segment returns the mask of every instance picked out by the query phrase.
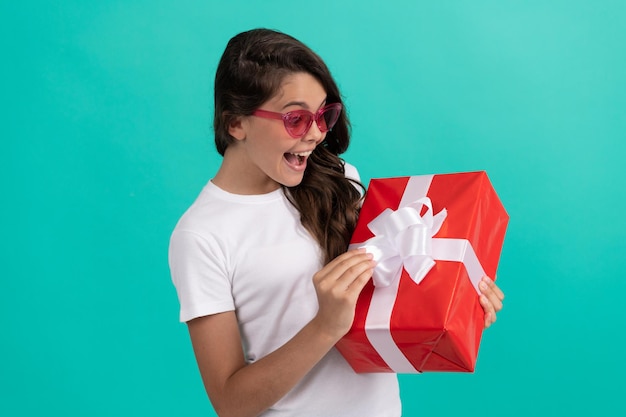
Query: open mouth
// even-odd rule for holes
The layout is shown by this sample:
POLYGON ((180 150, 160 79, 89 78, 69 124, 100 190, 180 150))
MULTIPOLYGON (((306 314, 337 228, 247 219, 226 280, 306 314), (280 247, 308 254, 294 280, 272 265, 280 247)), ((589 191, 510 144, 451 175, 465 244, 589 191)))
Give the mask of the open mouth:
POLYGON ((292 153, 286 153, 285 152, 284 157, 289 164, 295 166, 299 167, 304 165, 305 164, 308 157, 308 156, 313 152, 309 151, 308 152, 292 153))

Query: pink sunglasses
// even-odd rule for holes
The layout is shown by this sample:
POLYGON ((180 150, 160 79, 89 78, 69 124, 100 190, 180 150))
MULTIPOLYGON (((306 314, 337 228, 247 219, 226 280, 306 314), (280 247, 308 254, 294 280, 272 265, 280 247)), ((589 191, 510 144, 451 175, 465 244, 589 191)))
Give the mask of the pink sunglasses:
POLYGON ((329 131, 334 126, 338 119, 342 109, 342 103, 332 103, 320 108, 316 113, 312 113, 306 110, 296 110, 284 113, 273 112, 259 109, 253 112, 252 115, 264 118, 282 120, 287 133, 294 138, 298 139, 304 137, 311 127, 314 119, 321 133, 329 131))

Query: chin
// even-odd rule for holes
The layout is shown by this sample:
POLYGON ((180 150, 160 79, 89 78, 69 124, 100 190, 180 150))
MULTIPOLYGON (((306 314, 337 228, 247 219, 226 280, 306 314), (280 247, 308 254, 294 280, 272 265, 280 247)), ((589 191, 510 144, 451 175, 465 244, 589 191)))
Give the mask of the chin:
POLYGON ((279 181, 280 184, 286 187, 295 187, 301 184, 303 179, 303 175, 300 176, 296 178, 293 177, 289 178, 284 178, 283 181, 279 181))

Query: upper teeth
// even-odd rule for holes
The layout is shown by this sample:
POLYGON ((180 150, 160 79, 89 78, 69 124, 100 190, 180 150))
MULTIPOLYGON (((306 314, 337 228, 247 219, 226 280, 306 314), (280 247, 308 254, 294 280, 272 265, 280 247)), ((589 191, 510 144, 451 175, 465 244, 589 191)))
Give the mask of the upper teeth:
POLYGON ((313 151, 309 151, 305 152, 293 153, 295 155, 303 157, 308 157, 312 152, 313 151))

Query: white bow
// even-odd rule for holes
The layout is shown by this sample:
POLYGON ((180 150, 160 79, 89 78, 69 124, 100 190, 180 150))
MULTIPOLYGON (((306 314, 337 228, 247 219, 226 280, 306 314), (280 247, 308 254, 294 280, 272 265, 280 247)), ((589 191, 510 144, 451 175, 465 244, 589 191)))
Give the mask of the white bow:
POLYGON ((374 260, 378 263, 375 269, 373 277, 374 285, 381 287, 389 286, 392 282, 400 277, 403 266, 415 283, 419 283, 435 264, 432 254, 432 236, 438 232, 447 215, 447 211, 443 208, 438 214, 433 215, 431 200, 427 197, 422 197, 396 210, 386 209, 368 224, 368 228, 374 233, 373 237, 362 243, 353 245, 355 247, 365 248, 367 252, 374 255, 374 260), (425 212, 422 216, 423 207, 427 207, 425 212))

